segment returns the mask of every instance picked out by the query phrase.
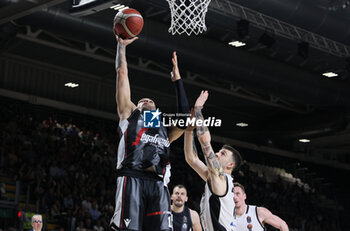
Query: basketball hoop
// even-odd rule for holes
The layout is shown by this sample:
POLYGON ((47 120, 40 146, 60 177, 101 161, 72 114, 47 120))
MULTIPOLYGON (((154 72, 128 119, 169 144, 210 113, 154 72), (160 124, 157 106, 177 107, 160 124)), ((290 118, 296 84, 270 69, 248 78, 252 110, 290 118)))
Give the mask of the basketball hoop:
POLYGON ((197 35, 202 32, 207 30, 205 23, 205 17, 208 10, 208 6, 211 0, 167 0, 171 11, 171 25, 168 31, 173 35, 177 33, 177 34, 181 34, 186 33, 189 37, 193 33, 197 35))

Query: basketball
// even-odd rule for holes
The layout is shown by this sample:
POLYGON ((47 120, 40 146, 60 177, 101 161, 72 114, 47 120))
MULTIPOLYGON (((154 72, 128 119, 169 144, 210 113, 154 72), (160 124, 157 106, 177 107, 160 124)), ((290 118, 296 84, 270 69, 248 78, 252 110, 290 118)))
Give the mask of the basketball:
POLYGON ((119 36, 123 39, 125 39, 137 36, 141 31, 143 27, 143 19, 141 14, 136 10, 131 8, 127 8, 117 13, 114 19, 113 28, 115 35, 119 36))

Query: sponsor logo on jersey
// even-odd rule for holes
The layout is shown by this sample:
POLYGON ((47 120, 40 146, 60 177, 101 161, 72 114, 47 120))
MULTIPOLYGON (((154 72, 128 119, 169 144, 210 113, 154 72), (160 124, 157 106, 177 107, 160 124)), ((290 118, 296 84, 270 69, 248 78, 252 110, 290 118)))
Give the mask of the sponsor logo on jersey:
POLYGON ((159 146, 167 147, 171 146, 170 145, 169 141, 170 140, 159 137, 159 134, 154 135, 154 136, 143 133, 140 140, 144 143, 151 143, 155 144, 159 146))
POLYGON ((251 217, 250 216, 246 216, 248 217, 246 218, 248 223, 251 223, 252 221, 251 217))

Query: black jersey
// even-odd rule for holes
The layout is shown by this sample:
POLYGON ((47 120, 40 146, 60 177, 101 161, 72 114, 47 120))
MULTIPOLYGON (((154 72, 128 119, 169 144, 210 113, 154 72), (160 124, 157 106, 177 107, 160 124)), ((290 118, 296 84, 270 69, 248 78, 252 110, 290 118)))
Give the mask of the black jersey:
POLYGON ((173 211, 172 210, 173 218, 173 227, 174 231, 191 231, 192 229, 192 222, 191 218, 190 209, 186 206, 184 206, 183 212, 177 213, 173 211))
POLYGON ((169 162, 169 149, 170 143, 167 134, 167 129, 162 125, 158 128, 145 128, 143 125, 143 115, 139 109, 135 109, 127 120, 120 121, 118 131, 120 138, 117 155, 117 164, 116 168, 119 169, 123 168, 130 169, 143 170, 153 165, 157 174, 163 176, 166 170, 166 166, 169 162))

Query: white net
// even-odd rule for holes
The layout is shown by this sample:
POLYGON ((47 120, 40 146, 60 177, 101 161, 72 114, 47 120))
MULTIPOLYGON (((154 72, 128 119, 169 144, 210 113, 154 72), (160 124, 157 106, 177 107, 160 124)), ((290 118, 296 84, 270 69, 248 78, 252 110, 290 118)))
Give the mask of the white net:
POLYGON ((171 25, 168 31, 172 34, 181 34, 186 33, 189 37, 193 33, 197 35, 202 32, 207 30, 205 23, 205 18, 208 8, 208 6, 211 0, 167 0, 171 11, 171 25))

